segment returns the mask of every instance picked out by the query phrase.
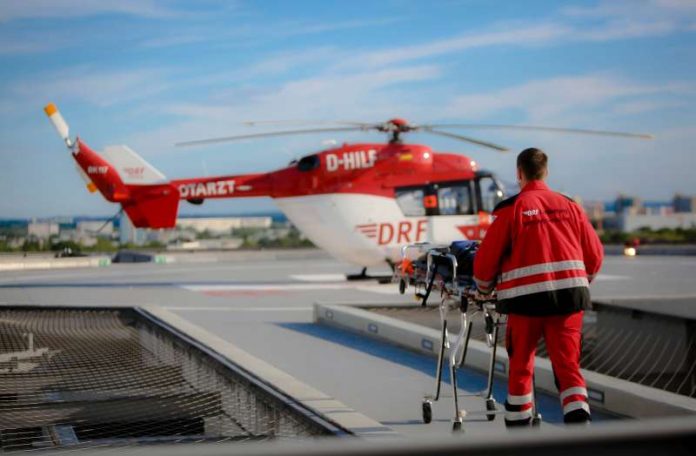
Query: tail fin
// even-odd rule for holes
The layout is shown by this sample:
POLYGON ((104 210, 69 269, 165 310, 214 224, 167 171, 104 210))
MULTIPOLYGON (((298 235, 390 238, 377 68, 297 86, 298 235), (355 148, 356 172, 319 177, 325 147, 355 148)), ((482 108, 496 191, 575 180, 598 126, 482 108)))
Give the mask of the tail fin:
POLYGON ((165 176, 135 152, 127 146, 123 145, 107 146, 102 153, 105 159, 113 165, 125 185, 150 185, 167 183, 168 182, 165 176))
POLYGON ((135 227, 158 228, 171 228, 175 226, 179 203, 179 194, 175 187, 171 185, 164 175, 129 147, 124 145, 107 146, 102 154, 113 166, 131 195, 130 199, 122 204, 126 213, 135 227))
POLYGON ((179 190, 167 180, 165 176, 127 146, 110 146, 105 149, 102 156, 94 151, 78 138, 70 139, 68 126, 55 105, 49 104, 44 109, 59 135, 69 149, 88 188, 92 192, 98 190, 108 201, 120 203, 135 227, 144 228, 171 228, 175 226, 179 201, 179 190))

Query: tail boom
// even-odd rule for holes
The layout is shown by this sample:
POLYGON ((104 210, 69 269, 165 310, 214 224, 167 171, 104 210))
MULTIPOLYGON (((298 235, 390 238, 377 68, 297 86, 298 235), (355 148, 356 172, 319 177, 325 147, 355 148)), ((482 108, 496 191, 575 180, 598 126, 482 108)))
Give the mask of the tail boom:
POLYGON ((171 184, 177 188, 181 199, 192 201, 198 201, 206 199, 272 196, 272 180, 270 174, 255 174, 184 179, 171 181, 171 184))
POLYGON ((120 204, 136 228, 173 228, 176 224, 179 202, 182 198, 196 204, 202 203, 205 199, 241 197, 272 196, 272 174, 255 174, 198 178, 169 181, 166 177, 130 148, 123 145, 106 147, 102 154, 95 152, 79 138, 71 139, 69 127, 55 105, 49 104, 43 109, 76 162, 80 174, 85 181, 90 192, 99 191, 107 201, 120 204))

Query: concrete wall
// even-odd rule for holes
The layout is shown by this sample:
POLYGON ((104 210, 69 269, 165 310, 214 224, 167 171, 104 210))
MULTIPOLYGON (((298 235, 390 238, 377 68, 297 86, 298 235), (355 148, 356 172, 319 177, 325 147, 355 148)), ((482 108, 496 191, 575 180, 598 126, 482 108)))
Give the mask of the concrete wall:
MULTIPOLYGON (((664 391, 589 371, 582 370, 587 383, 590 404, 605 410, 622 415, 639 418, 692 414, 696 413, 696 399, 664 391)), ((380 315, 362 309, 346 306, 322 304, 314 304, 314 318, 316 322, 357 332, 367 336, 390 342, 408 349, 435 357, 437 353, 440 334, 438 330, 380 315)), ((490 350, 485 343, 471 339, 466 359, 466 366, 485 371, 488 369, 490 350)), ((536 357, 536 387, 551 394, 557 394, 551 363, 548 359, 536 357)), ((508 357, 505 350, 498 350, 496 360, 496 375, 506 377, 508 370, 508 357)), ((454 344, 454 336, 449 340, 454 344)))

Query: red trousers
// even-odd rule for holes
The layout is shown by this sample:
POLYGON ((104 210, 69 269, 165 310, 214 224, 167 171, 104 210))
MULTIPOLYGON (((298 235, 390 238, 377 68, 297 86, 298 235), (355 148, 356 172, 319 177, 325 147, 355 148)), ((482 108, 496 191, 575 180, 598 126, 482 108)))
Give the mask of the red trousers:
POLYGON ((583 311, 565 315, 537 317, 509 314, 507 324, 506 343, 509 359, 508 397, 506 403, 506 424, 511 425, 528 423, 532 415, 532 381, 535 353, 540 337, 544 337, 560 393, 561 402, 566 422, 579 422, 589 420, 590 414, 585 381, 580 371, 581 338, 583 311))

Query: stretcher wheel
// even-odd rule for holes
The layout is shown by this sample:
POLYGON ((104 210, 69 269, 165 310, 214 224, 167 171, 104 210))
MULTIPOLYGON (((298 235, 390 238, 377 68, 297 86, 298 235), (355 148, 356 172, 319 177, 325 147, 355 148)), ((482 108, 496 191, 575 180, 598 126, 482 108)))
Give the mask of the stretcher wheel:
POLYGON ((407 285, 405 281, 406 280, 401 279, 399 283, 399 291, 401 295, 405 294, 406 289, 407 285))
POLYGON ((542 417, 541 414, 537 413, 532 419, 531 424, 534 427, 539 427, 542 421, 542 417))
POLYGON ((462 421, 460 420, 456 420, 454 421, 453 422, 453 426, 452 428, 453 432, 461 432, 462 430, 462 421))
POLYGON ((426 425, 432 421, 432 406, 431 401, 427 400, 426 400, 422 402, 422 415, 423 421, 426 425))
MULTIPOLYGON (((495 399, 491 398, 486 400, 486 410, 492 412, 496 411, 496 403, 495 399)), ((492 421, 495 419, 495 415, 496 414, 492 413, 486 415, 488 421, 492 421)))

